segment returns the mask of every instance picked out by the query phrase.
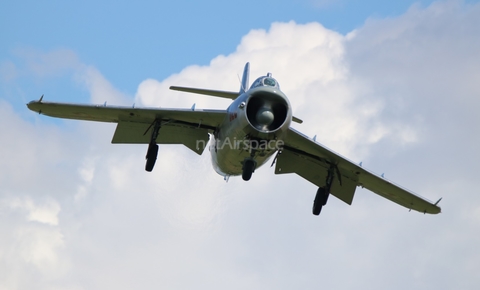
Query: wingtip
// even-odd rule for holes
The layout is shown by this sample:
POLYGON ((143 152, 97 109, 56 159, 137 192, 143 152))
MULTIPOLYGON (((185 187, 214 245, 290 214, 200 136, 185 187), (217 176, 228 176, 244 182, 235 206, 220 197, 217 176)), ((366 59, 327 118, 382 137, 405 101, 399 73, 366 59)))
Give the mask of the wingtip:
POLYGON ((442 213, 441 207, 435 206, 435 212, 434 210, 433 214, 438 214, 442 213))
POLYGON ((439 202, 441 201, 443 197, 442 197, 438 200, 436 200, 438 201, 433 204, 438 208, 438 210, 437 214, 440 213, 442 213, 441 209, 442 208, 438 206, 439 202))
POLYGON ((26 104, 27 107, 31 110, 35 112, 41 113, 41 109, 40 109, 39 105, 42 104, 43 98, 44 98, 44 94, 42 94, 42 96, 37 100, 33 100, 26 104))

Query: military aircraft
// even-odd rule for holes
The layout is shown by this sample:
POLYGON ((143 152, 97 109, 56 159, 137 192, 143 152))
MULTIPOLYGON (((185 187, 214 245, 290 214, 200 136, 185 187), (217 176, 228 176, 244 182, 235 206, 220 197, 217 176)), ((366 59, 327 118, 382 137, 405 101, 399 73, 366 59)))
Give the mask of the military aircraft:
POLYGON ((246 63, 239 92, 235 92, 173 86, 169 89, 230 99, 233 103, 225 110, 203 110, 195 109, 195 105, 190 109, 173 109, 122 107, 102 105, 82 105, 62 103, 44 102, 43 97, 27 104, 29 109, 47 116, 70 119, 118 123, 111 143, 134 144, 148 144, 145 170, 151 172, 155 164, 159 148, 158 144, 182 144, 201 156, 208 142, 214 169, 227 180, 231 176, 242 175, 243 180, 248 181, 256 170, 274 156, 275 174, 295 173, 318 187, 313 204, 312 211, 314 215, 319 215, 330 194, 351 205, 356 188, 360 186, 409 209, 424 213, 436 214, 442 212, 438 204, 441 199, 433 203, 407 190, 396 185, 384 178, 345 158, 291 127, 292 122, 303 123, 300 119, 292 116, 292 108, 287 97, 280 89, 279 83, 269 73, 256 79, 248 90, 250 64, 246 63))

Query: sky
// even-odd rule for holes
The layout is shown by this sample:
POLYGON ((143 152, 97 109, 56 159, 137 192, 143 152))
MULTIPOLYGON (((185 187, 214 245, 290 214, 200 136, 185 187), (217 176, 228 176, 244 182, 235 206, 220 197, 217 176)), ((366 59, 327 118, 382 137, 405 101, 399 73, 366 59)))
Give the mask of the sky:
POLYGON ((0 8, 0 289, 123 289, 139 288, 194 289, 319 289, 479 289, 480 198, 478 172, 480 140, 480 85, 480 4, 476 1, 373 1, 295 0, 291 1, 245 1, 234 3, 207 1, 174 1, 165 4, 158 1, 41 1, 1 1, 0 8), (358 187, 352 206, 332 197, 318 218, 310 213, 316 187, 296 175, 275 175, 268 165, 256 170, 250 182, 234 176, 227 182, 212 169, 208 151, 199 156, 182 146, 161 145, 156 166, 151 174, 144 171, 146 145, 110 145, 116 125, 55 119, 32 113, 24 104, 43 95, 49 101, 154 107, 203 108, 226 109, 228 100, 170 91, 171 84, 232 91, 239 89, 239 77, 247 60, 251 65, 251 80, 271 72, 292 104, 294 114, 305 122, 293 126, 328 147, 434 202, 441 198, 442 214, 423 216, 358 187))

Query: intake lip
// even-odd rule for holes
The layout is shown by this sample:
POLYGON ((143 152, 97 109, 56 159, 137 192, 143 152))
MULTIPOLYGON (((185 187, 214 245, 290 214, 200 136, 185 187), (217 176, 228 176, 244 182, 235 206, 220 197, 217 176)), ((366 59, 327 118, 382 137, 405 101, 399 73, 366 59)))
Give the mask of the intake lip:
POLYGON ((246 110, 247 119, 250 125, 258 131, 264 133, 271 133, 279 130, 286 121, 288 117, 289 105, 285 98, 275 91, 262 89, 263 90, 258 90, 252 93, 247 101, 246 110))

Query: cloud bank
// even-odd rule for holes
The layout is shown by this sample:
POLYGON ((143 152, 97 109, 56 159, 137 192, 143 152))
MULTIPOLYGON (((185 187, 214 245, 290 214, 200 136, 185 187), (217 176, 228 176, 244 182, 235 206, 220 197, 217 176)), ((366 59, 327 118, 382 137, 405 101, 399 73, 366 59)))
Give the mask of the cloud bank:
MULTIPOLYGON (((86 289, 175 288, 248 289, 335 288, 405 289, 448 288, 476 289, 480 284, 478 274, 480 254, 476 249, 480 239, 476 233, 480 223, 480 197, 476 193, 479 183, 476 174, 480 141, 477 133, 480 71, 480 5, 469 5, 458 2, 438 2, 426 8, 414 7, 397 18, 369 20, 360 28, 345 36, 324 28, 321 24, 273 23, 269 30, 252 30, 242 38, 235 52, 214 58, 208 66, 190 66, 164 80, 146 80, 141 83, 135 96, 127 96, 114 86, 94 67, 83 64, 69 51, 58 51, 32 57, 30 73, 40 78, 65 73, 65 64, 74 75, 74 80, 89 92, 92 102, 170 107, 222 108, 229 104, 224 100, 168 91, 170 84, 237 91, 244 62, 251 62, 251 79, 271 71, 294 106, 294 114, 306 121, 297 128, 333 149, 375 171, 385 170, 387 177, 432 199, 442 197, 443 214, 427 217, 407 210, 359 188, 352 207, 332 198, 318 219, 310 213, 316 187, 296 176, 273 176, 273 170, 267 167, 257 170, 249 183, 233 177, 227 184, 211 168, 208 154, 199 157, 180 146, 161 146, 156 169, 150 174, 143 171, 146 146, 109 145, 114 127, 110 124, 66 122, 60 125, 39 116, 27 120, 5 101, 0 100, 0 133, 3 138, 0 162, 0 264, 0 289, 86 289), (44 59, 69 59, 60 65, 44 59)), ((2 78, 8 81, 22 74, 10 61, 2 66, 2 78)))

